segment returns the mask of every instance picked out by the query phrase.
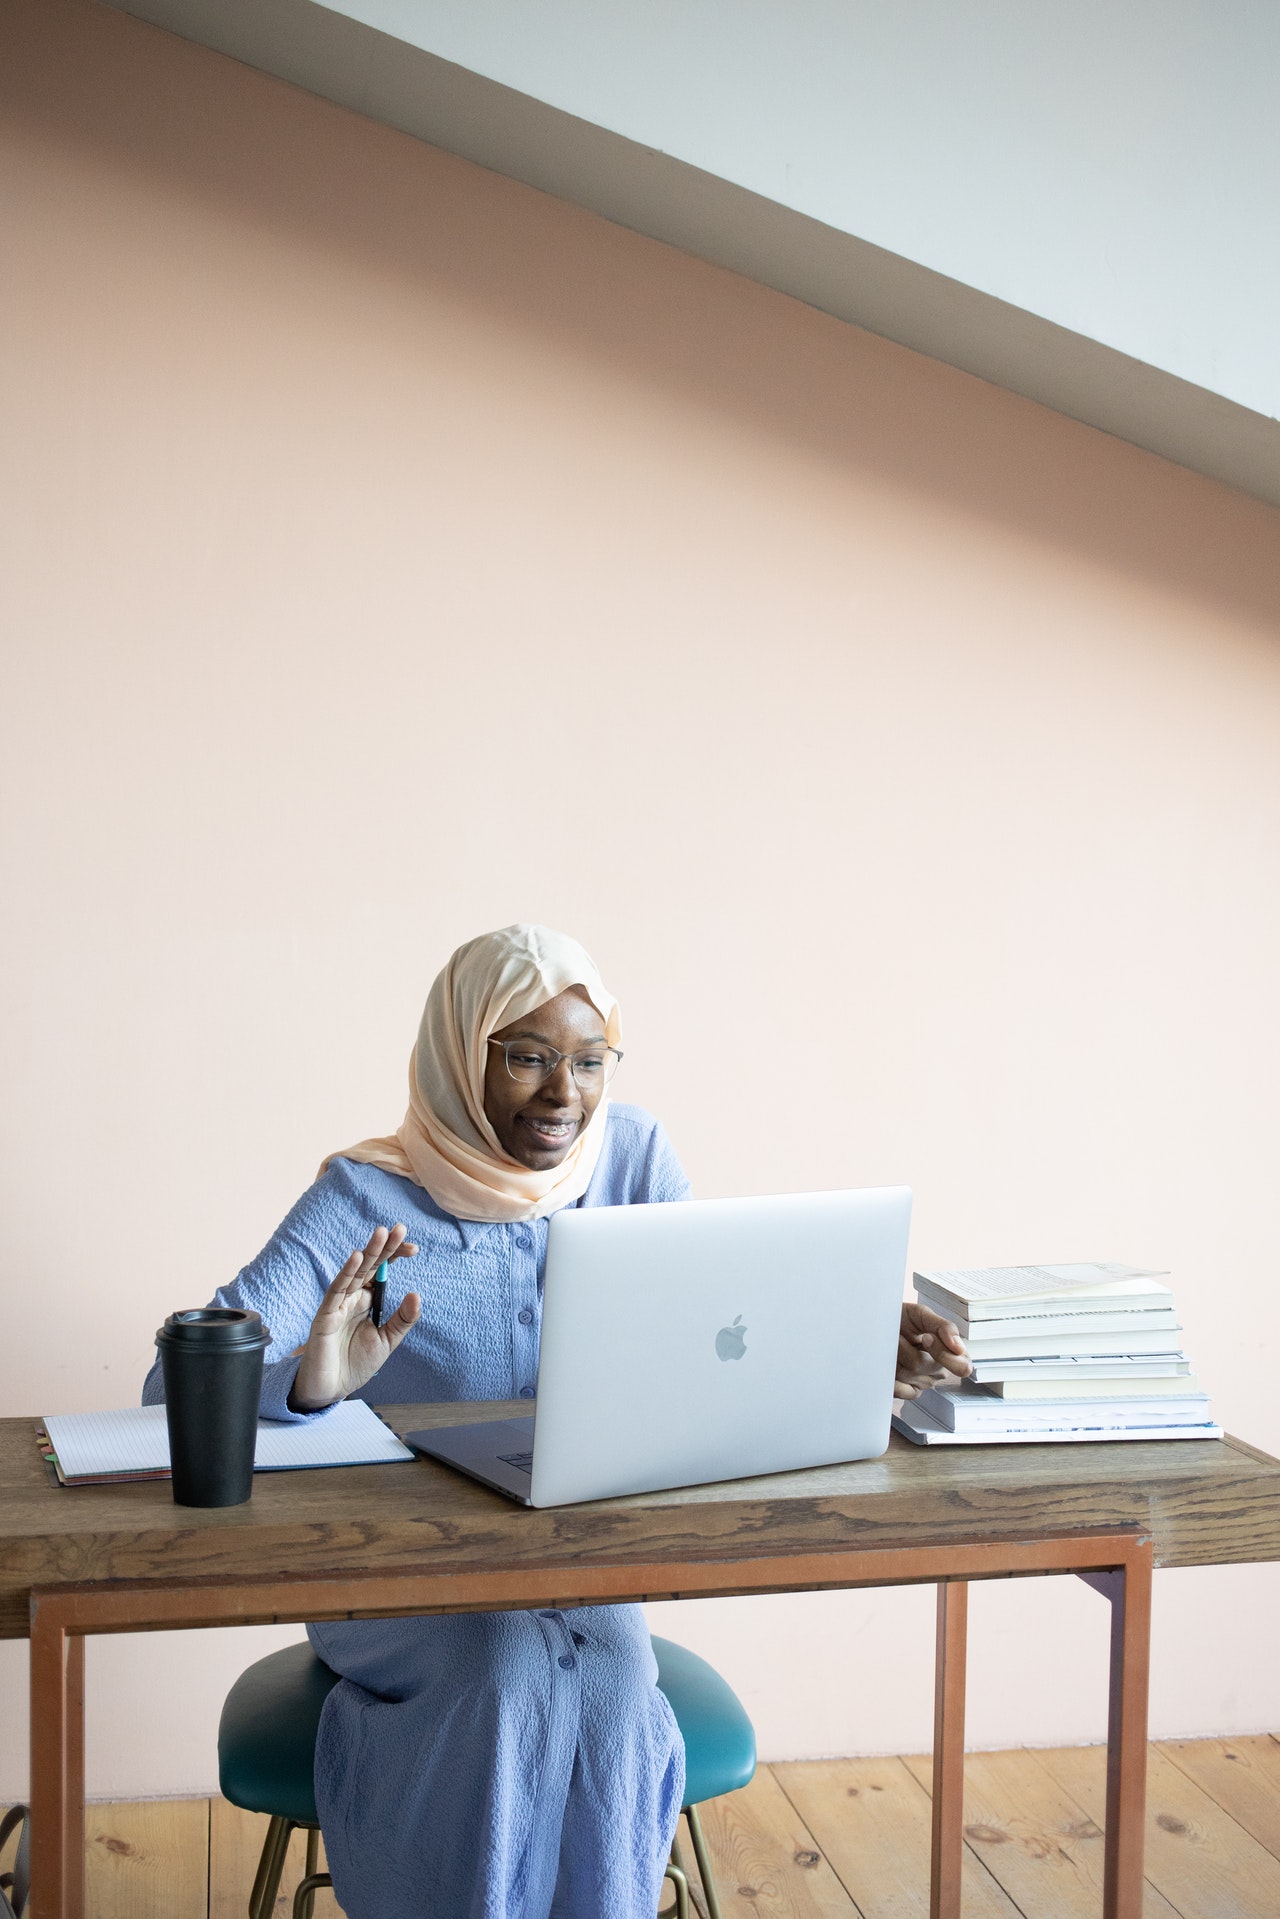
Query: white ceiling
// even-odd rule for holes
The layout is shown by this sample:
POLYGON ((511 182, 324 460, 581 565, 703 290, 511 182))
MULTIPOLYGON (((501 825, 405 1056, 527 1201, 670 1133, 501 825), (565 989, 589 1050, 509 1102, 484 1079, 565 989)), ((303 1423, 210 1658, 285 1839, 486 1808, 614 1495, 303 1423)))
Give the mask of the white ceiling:
POLYGON ((1038 0, 746 0, 648 0, 341 0, 116 0, 126 10, 641 231, 666 240, 1280 505, 1280 360, 1275 316, 1280 310, 1280 7, 1266 0, 1080 0, 1069 10, 1038 0))

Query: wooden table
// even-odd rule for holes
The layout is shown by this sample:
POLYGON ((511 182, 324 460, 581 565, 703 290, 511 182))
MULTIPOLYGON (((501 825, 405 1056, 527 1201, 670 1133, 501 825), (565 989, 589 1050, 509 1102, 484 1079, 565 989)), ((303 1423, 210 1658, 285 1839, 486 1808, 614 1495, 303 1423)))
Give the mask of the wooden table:
MULTIPOLYGON (((881 1460, 543 1511, 526 1510, 432 1462, 257 1476, 251 1503, 210 1512, 174 1506, 167 1482, 69 1490, 53 1486, 35 1448, 32 1420, 0 1420, 0 1636, 31 1636, 33 1872, 31 1919, 83 1919, 83 1645, 89 1633, 929 1583, 938 1587, 931 1911, 935 1919, 959 1919, 967 1581, 1072 1571, 1110 1600, 1112 1617, 1104 1912, 1107 1919, 1140 1919, 1151 1568, 1280 1558, 1280 1462, 1238 1441, 920 1449, 895 1439, 881 1460)), ((527 1413, 520 1402, 382 1409, 396 1429, 527 1413)))

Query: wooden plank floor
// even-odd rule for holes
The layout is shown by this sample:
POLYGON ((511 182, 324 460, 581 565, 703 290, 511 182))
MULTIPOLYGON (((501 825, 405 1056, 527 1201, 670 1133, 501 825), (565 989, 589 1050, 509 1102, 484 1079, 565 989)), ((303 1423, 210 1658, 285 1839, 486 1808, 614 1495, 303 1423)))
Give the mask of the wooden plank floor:
MULTIPOLYGON (((927 1758, 913 1757, 789 1763, 762 1767, 750 1788, 703 1808, 725 1919, 928 1919, 929 1769, 927 1758)), ((1146 1919, 1277 1919, 1280 1914, 1280 1739, 1259 1737, 1162 1743, 1150 1748, 1146 1919)), ((1096 1747, 969 1755, 966 1764, 964 1919, 1095 1919, 1100 1912, 1105 1754, 1096 1747)), ((85 1830, 91 1919, 243 1919, 266 1822, 216 1799, 92 1806, 85 1830)), ((298 1835, 275 1917, 289 1919, 293 1888, 302 1871, 302 1838, 298 1835)), ((331 1892, 318 1896, 315 1919, 340 1919, 331 1892)))

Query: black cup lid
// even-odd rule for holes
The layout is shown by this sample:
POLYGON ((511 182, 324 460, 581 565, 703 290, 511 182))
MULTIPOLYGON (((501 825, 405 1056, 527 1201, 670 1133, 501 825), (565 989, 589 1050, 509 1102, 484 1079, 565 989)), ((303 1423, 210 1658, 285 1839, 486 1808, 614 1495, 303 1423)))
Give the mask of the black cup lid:
POLYGON ((156 1342, 206 1347, 251 1347, 268 1344, 269 1336, 258 1313, 247 1309, 217 1308, 198 1308, 171 1313, 156 1334, 156 1342))

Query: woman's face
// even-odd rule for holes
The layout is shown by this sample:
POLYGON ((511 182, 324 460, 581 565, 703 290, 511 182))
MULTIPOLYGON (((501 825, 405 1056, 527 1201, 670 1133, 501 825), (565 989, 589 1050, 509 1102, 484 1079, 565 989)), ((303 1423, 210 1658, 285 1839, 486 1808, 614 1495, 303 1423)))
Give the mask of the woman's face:
MULTIPOLYGON (((504 1151, 516 1162, 541 1172, 562 1162, 598 1107, 604 1086, 582 1090, 574 1080, 569 1059, 562 1059, 552 1074, 539 1085, 519 1082, 510 1075, 502 1046, 493 1043, 487 1047, 484 1111, 504 1151)), ((492 1035, 493 1040, 527 1040, 531 1045, 570 1055, 606 1044, 603 1018, 580 988, 574 987, 492 1035)))

